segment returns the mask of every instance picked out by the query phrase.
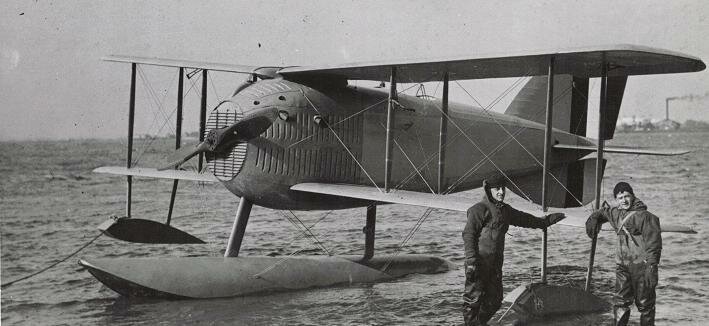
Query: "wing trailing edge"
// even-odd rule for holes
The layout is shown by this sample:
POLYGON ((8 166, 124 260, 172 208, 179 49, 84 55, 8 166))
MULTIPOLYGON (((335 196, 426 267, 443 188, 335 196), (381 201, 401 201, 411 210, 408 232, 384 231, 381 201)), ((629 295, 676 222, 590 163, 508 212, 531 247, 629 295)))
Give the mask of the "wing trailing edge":
POLYGON ((100 167, 93 170, 94 173, 103 173, 107 174, 131 176, 180 180, 206 182, 220 182, 214 175, 208 173, 204 174, 193 171, 179 170, 166 170, 160 171, 154 168, 146 168, 136 167, 130 168, 115 166, 103 166, 105 167, 100 167))

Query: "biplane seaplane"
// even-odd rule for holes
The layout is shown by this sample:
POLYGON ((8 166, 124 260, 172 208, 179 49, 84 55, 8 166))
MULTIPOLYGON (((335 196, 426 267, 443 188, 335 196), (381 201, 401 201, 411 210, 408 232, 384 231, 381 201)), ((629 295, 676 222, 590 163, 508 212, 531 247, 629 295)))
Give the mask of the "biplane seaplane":
MULTIPOLYGON (((665 50, 629 45, 616 45, 577 49, 415 61, 400 61, 319 66, 262 67, 111 55, 104 60, 132 64, 129 111, 127 167, 98 167, 95 172, 127 176, 126 217, 110 219, 99 227, 105 234, 121 240, 148 243, 201 243, 197 238, 170 226, 170 214, 166 223, 131 217, 132 177, 174 179, 172 201, 179 181, 219 182, 240 200, 224 257, 206 257, 82 259, 79 263, 105 285, 122 295, 170 298, 210 298, 239 296, 259 292, 327 286, 340 283, 376 282, 414 273, 439 273, 455 267, 447 260, 429 255, 374 255, 376 212, 378 204, 402 204, 465 212, 474 202, 454 193, 479 188, 484 179, 500 173, 507 179, 509 189, 529 202, 535 214, 553 209, 581 208, 595 200, 598 208, 605 153, 679 155, 681 150, 604 147, 604 141, 612 138, 628 76, 703 71, 705 64, 698 58, 665 50), (362 256, 339 256, 243 257, 239 253, 253 204, 278 210, 334 210, 360 207, 367 210, 364 225, 365 250, 362 256), (158 168, 139 168, 131 166, 137 64, 179 68, 177 120, 177 150, 158 168), (530 76, 504 114, 449 101, 449 81, 530 76), (181 146, 182 84, 185 68, 202 75, 202 97, 199 144, 181 146), (209 70, 249 75, 246 81, 237 86, 232 96, 212 109, 208 116, 205 97, 209 70), (590 78, 601 78, 599 136, 596 140, 586 136, 590 78), (397 84, 442 82, 442 97, 404 95, 397 84), (387 81, 388 88, 361 88, 347 83, 352 80, 387 81), (179 168, 192 158, 198 158, 198 170, 190 171, 179 168)), ((690 232, 689 228, 662 223, 663 231, 690 232)), ((560 223, 580 227, 588 214, 577 219, 570 217, 560 223)), ((542 257, 542 277, 545 282, 546 252, 542 257)), ((546 249, 546 229, 542 240, 546 249)))

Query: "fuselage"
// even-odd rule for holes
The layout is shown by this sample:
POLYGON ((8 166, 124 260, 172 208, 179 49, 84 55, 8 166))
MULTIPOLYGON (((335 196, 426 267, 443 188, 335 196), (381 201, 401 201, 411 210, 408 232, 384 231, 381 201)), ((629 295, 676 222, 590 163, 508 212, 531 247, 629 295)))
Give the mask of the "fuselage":
MULTIPOLYGON (((353 87, 342 83, 308 85, 278 78, 259 81, 239 91, 212 111, 207 128, 219 128, 235 122, 250 111, 271 107, 280 113, 268 130, 256 138, 237 145, 228 155, 207 155, 209 168, 233 194, 247 198, 257 205, 278 209, 315 210, 320 209, 340 209, 369 205, 367 201, 333 196, 311 194, 290 190, 293 185, 307 182, 352 184, 383 187, 385 174, 385 150, 388 93, 383 90, 353 87)), ((544 125, 512 116, 451 102, 445 146, 444 172, 441 189, 437 189, 441 104, 440 100, 399 95, 394 124, 391 184, 396 189, 441 193, 457 192, 479 187, 483 179, 502 170, 511 177, 540 172, 543 158, 544 125)), ((552 143, 592 144, 583 137, 554 129, 552 143)), ((580 153, 553 151, 551 165, 558 165, 579 160, 580 153)))

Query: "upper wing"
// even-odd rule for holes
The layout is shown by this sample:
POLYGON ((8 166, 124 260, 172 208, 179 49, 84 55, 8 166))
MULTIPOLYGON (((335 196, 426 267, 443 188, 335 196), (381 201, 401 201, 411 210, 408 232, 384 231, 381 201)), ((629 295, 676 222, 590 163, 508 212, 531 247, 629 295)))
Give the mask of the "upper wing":
POLYGON ((441 80, 445 72, 449 72, 449 80, 458 80, 547 75, 549 56, 555 56, 555 74, 568 74, 580 77, 600 77, 603 60, 611 65, 607 76, 620 76, 675 73, 700 71, 705 69, 705 64, 698 58, 680 53, 654 48, 630 45, 610 45, 572 49, 565 49, 554 51, 533 51, 519 54, 505 55, 487 55, 421 60, 392 61, 343 64, 339 65, 285 68, 277 72, 285 77, 313 77, 321 75, 343 77, 348 79, 381 81, 389 79, 392 66, 397 68, 397 80, 404 82, 421 82, 441 80))
POLYGON ((262 78, 273 78, 276 72, 284 67, 258 66, 239 65, 233 64, 204 62, 158 58, 154 58, 120 55, 112 55, 101 58, 106 61, 134 63, 149 65, 172 67, 178 67, 219 71, 239 73, 250 74, 254 74, 262 78))
MULTIPOLYGON (((473 204, 471 198, 449 195, 441 195, 402 190, 398 190, 387 193, 381 191, 375 187, 346 184, 308 183, 302 183, 291 186, 292 190, 362 199, 385 203, 402 204, 443 209, 464 212, 473 204)), ((554 211, 566 213, 567 218, 557 224, 585 228, 585 222, 590 213, 586 207, 549 210, 547 214, 554 211)), ((515 200, 512 206, 519 210, 538 216, 543 215, 539 206, 522 200, 515 200)), ((662 232, 697 233, 692 228, 680 225, 665 224, 661 223, 662 232)), ((612 230, 609 225, 605 224, 603 230, 612 230)))

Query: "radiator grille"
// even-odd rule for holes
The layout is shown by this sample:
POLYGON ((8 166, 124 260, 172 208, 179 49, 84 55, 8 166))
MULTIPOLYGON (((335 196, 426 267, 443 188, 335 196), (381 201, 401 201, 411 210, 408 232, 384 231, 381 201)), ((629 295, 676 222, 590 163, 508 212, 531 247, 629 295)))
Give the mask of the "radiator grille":
MULTIPOLYGON (((248 143, 239 143, 228 153, 206 153, 207 166, 214 175, 221 181, 230 181, 240 172, 242 165, 246 157, 248 143)), ((231 102, 224 102, 211 113, 206 124, 205 138, 209 130, 226 127, 240 121, 243 117, 242 112, 231 102)))

